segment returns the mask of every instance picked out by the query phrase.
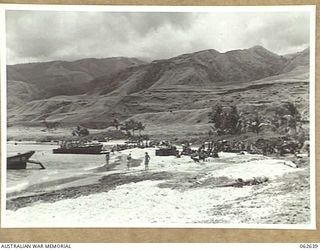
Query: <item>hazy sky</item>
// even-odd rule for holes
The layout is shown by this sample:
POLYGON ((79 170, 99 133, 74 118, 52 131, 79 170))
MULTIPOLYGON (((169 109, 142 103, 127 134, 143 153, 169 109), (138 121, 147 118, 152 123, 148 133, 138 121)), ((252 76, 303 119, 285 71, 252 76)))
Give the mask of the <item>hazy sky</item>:
POLYGON ((145 58, 152 60, 172 57, 181 54, 207 49, 215 49, 222 52, 234 49, 248 48, 259 44, 274 52, 280 54, 292 53, 306 48, 309 44, 309 12, 219 13, 149 13, 72 12, 38 11, 6 11, 7 57, 7 63, 11 64, 28 62, 58 60, 74 60, 83 58, 94 57, 98 58, 118 56, 145 58))

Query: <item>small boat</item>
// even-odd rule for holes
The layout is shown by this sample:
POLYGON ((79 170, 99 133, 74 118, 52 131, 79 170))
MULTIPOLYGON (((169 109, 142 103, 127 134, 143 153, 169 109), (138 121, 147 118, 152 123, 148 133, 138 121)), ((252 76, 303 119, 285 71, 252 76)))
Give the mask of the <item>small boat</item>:
POLYGON ((103 144, 99 143, 89 143, 69 142, 63 142, 60 146, 60 148, 54 149, 53 148, 53 153, 56 154, 100 154, 104 153, 103 149, 103 144))
POLYGON ((21 169, 26 169, 27 163, 31 163, 38 164, 40 165, 42 169, 45 169, 43 165, 39 162, 31 160, 30 159, 35 152, 36 151, 29 151, 25 153, 19 153, 15 155, 7 157, 7 169, 12 169, 16 170, 21 169))
POLYGON ((166 147, 162 147, 156 150, 155 154, 157 155, 155 156, 177 156, 177 155, 179 152, 175 146, 164 146, 166 147))

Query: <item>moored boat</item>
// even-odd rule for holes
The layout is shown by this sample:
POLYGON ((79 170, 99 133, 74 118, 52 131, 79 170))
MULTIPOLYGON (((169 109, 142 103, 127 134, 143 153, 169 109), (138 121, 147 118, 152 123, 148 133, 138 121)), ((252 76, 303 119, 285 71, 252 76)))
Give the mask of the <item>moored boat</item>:
POLYGON ((157 155, 155 156, 176 156, 178 153, 179 152, 175 146, 165 146, 167 147, 162 147, 156 150, 155 154, 157 155))
POLYGON ((103 149, 103 144, 99 143, 89 143, 69 142, 63 142, 60 146, 60 148, 54 149, 53 148, 53 153, 56 154, 100 154, 104 153, 103 149))
POLYGON ((26 169, 27 163, 31 157, 35 152, 36 151, 29 151, 25 153, 19 153, 13 156, 7 157, 7 169, 26 169))

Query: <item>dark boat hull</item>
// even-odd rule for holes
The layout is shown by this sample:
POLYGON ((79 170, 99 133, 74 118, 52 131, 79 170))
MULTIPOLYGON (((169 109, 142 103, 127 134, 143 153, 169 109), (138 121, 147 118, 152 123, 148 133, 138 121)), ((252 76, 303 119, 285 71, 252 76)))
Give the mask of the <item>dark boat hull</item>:
POLYGON ((91 146, 89 147, 79 147, 67 148, 63 148, 53 149, 53 153, 56 154, 102 154, 102 146, 91 146))
POLYGON ((7 169, 11 169, 15 170, 22 169, 26 169, 27 163, 27 162, 35 152, 36 151, 30 151, 25 153, 16 155, 15 156, 7 157, 7 169))
POLYGON ((165 148, 157 149, 155 154, 157 155, 155 156, 176 156, 178 152, 176 148, 174 147, 170 148, 165 148))

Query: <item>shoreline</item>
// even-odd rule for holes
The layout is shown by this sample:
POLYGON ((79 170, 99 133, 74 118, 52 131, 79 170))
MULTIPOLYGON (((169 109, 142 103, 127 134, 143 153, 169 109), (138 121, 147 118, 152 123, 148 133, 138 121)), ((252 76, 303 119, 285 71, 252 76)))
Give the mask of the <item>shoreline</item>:
POLYGON ((300 168, 293 168, 283 162, 291 162, 296 158, 292 154, 284 157, 266 156, 255 154, 220 153, 220 158, 209 158, 204 162, 196 163, 188 156, 177 157, 173 156, 155 156, 155 148, 135 148, 121 151, 112 156, 108 170, 103 166, 96 167, 91 174, 97 177, 96 182, 85 185, 80 181, 75 184, 81 184, 38 194, 8 198, 6 204, 7 221, 14 225, 37 226, 41 225, 47 227, 51 225, 66 226, 80 226, 91 225, 99 227, 115 223, 130 225, 135 222, 174 223, 206 223, 210 224, 223 223, 238 223, 253 222, 276 224, 291 224, 308 223, 310 219, 310 205, 306 205, 310 196, 310 176, 308 164, 309 158, 298 159, 301 163, 300 168), (145 151, 151 155, 150 170, 145 171, 143 162, 145 151), (126 156, 132 152, 133 165, 131 169, 127 171, 126 156), (249 184, 241 187, 227 185, 240 179, 249 184), (254 184, 249 181, 263 179, 266 177, 268 181, 254 184), (87 220, 88 224, 80 224, 87 220), (71 217, 65 221, 66 216, 71 217), (29 215, 34 214, 35 218, 29 215))
MULTIPOLYGON (((84 172, 79 175, 71 175, 63 176, 63 172, 61 172, 63 177, 58 179, 56 177, 49 181, 46 180, 34 183, 25 187, 21 189, 17 189, 13 186, 9 188, 7 186, 7 192, 6 196, 8 201, 10 202, 14 200, 25 199, 29 197, 45 196, 52 193, 63 192, 69 189, 99 184, 101 179, 109 175, 112 175, 117 173, 121 173, 123 167, 123 163, 124 155, 120 153, 116 153, 111 159, 109 164, 107 167, 105 164, 87 168, 87 173, 84 172)), ((132 159, 132 167, 134 168, 140 165, 142 160, 138 159, 132 159)), ((36 168, 35 171, 39 171, 36 168)), ((60 171, 64 171, 61 168, 60 171)))
MULTIPOLYGON (((281 176, 268 183, 240 188, 230 187, 212 188, 212 184, 225 179, 202 182, 203 175, 194 176, 190 174, 185 183, 180 183, 181 179, 180 173, 175 174, 167 172, 151 172, 139 171, 138 175, 130 173, 119 173, 106 176, 97 184, 62 190, 44 195, 19 199, 21 207, 16 210, 6 210, 9 216, 24 214, 29 217, 31 211, 37 214, 42 211, 41 215, 46 219, 41 225, 46 227, 60 223, 64 216, 57 216, 62 212, 69 216, 69 211, 75 210, 80 215, 74 216, 59 226, 82 226, 87 225, 91 226, 104 227, 115 222, 126 227, 138 222, 145 223, 165 223, 168 219, 168 223, 190 223, 219 224, 223 223, 232 224, 306 224, 310 222, 310 207, 308 203, 309 195, 308 185, 304 180, 304 184, 295 172, 286 175, 287 183, 282 182, 281 176), (78 221, 74 218, 89 218, 87 222, 78 221), (104 213, 113 214, 118 217, 111 218, 104 213), (173 194, 177 201, 169 199, 173 194), (53 216, 49 209, 56 211, 53 216), (217 195, 225 198, 217 200, 217 195), (140 213, 146 211, 146 216, 140 213), (209 197, 202 201, 202 197, 209 197), (147 206, 151 212, 145 210, 147 206), (57 222, 51 221, 55 217, 57 222), (158 209, 158 206, 166 209, 158 209), (224 193, 229 195, 224 197, 224 193), (62 210, 57 213, 57 209, 62 210), (140 202, 141 198, 144 202, 140 202)), ((27 219, 28 224, 32 226, 34 222, 27 219)), ((303 171, 306 179, 308 171, 303 171)))
POLYGON ((107 192, 117 187, 118 186, 134 182, 139 182, 147 180, 162 180, 167 178, 171 176, 171 174, 164 172, 145 172, 140 176, 136 176, 129 172, 130 173, 116 173, 104 176, 100 179, 98 183, 61 189, 60 190, 50 191, 42 194, 19 197, 7 200, 6 209, 15 211, 21 208, 31 206, 38 202, 42 202, 53 203, 61 200, 68 199, 74 199, 80 197, 87 196, 93 194, 97 194, 103 192, 107 192))

